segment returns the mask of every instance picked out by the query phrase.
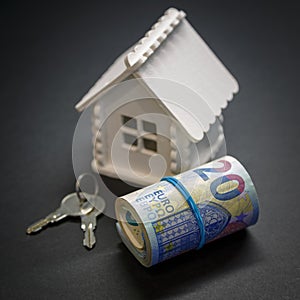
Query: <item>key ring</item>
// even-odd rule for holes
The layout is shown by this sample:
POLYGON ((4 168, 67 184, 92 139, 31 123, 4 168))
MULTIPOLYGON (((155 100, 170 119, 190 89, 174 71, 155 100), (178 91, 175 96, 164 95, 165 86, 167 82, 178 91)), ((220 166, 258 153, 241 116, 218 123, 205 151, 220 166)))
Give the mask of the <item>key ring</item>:
POLYGON ((75 185, 75 189, 77 196, 81 203, 81 204, 88 200, 84 195, 84 193, 80 187, 80 182, 82 182, 82 180, 88 176, 92 178, 94 182, 95 188, 94 192, 92 195, 92 197, 94 197, 98 195, 99 191, 99 186, 96 178, 93 174, 89 173, 82 173, 77 179, 75 185))

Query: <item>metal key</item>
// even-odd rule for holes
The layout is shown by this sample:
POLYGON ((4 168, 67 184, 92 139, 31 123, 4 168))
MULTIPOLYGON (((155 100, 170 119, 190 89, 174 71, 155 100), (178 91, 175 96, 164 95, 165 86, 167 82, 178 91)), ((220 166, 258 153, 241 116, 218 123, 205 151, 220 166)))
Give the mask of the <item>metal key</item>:
POLYGON ((59 208, 42 219, 34 223, 26 229, 27 234, 29 234, 40 231, 42 229, 50 223, 57 222, 68 216, 79 216, 87 214, 94 209, 93 205, 88 202, 89 201, 84 202, 78 197, 77 193, 73 193, 64 197, 59 208))
POLYGON ((83 243, 84 246, 90 249, 95 245, 96 241, 94 231, 96 227, 97 221, 97 217, 104 211, 105 207, 105 203, 104 199, 99 196, 94 196, 92 197, 87 197, 87 199, 93 206, 94 207, 92 211, 87 214, 81 216, 81 228, 84 232, 84 236, 83 243))

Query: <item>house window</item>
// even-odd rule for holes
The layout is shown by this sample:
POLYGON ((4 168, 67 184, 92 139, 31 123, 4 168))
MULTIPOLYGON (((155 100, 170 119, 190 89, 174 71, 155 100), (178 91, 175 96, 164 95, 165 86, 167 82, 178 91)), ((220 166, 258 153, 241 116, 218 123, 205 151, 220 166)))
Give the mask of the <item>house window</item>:
POLYGON ((156 125, 157 124, 146 121, 143 120, 142 122, 143 124, 143 129, 146 133, 147 132, 151 133, 156 134, 157 130, 156 132, 156 125))
POLYGON ((157 129, 156 124, 139 118, 134 118, 127 115, 122 115, 121 117, 122 125, 121 130, 123 137, 124 147, 130 147, 130 150, 139 151, 146 154, 156 153, 158 149, 157 144, 157 129))
POLYGON ((122 118, 122 122, 124 126, 134 129, 137 129, 137 120, 133 118, 126 116, 123 115, 122 118))
POLYGON ((130 145, 137 146, 137 140, 136 136, 135 136, 129 134, 123 133, 124 139, 125 144, 130 145))
POLYGON ((153 140, 145 138, 143 138, 143 145, 145 149, 155 152, 157 152, 157 142, 153 140))

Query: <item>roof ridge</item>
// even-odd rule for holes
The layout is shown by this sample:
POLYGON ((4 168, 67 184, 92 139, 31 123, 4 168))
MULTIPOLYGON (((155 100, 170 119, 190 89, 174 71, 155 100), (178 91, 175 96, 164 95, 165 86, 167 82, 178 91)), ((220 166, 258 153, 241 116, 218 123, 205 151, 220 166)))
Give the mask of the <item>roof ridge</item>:
POLYGON ((144 63, 154 52, 161 44, 180 22, 186 15, 185 12, 178 10, 174 8, 170 8, 165 11, 164 15, 158 19, 158 20, 144 36, 144 37, 137 42, 132 51, 127 54, 124 61, 127 67, 136 69, 144 63))

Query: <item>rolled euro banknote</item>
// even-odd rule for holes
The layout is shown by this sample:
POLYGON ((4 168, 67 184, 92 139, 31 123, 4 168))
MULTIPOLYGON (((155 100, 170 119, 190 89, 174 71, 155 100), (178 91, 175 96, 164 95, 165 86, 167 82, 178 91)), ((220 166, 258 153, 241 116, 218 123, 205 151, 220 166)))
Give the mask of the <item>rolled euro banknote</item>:
POLYGON ((123 242, 142 265, 149 267, 185 252, 195 249, 199 249, 205 244, 252 225, 257 222, 259 210, 257 195, 254 185, 248 173, 238 160, 230 156, 225 156, 202 166, 185 172, 173 177, 165 177, 159 182, 147 187, 121 197, 117 198, 115 206, 117 221, 117 230, 123 242))

